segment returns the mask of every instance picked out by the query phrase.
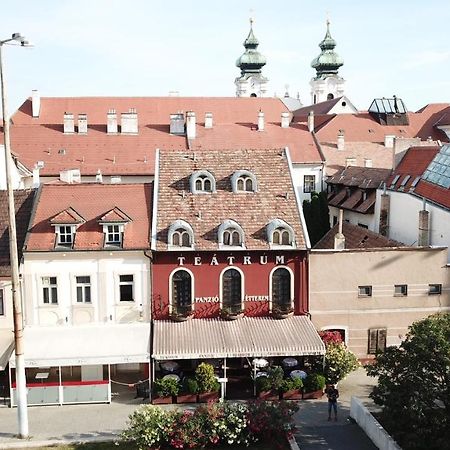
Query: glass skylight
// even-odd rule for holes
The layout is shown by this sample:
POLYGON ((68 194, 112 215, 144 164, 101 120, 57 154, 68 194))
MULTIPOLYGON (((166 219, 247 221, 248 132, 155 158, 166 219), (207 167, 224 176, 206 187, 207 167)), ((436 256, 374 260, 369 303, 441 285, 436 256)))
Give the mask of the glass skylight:
POLYGON ((450 189, 450 144, 445 144, 447 145, 443 145, 439 152, 435 157, 426 170, 423 176, 423 179, 429 182, 440 186, 446 189, 450 189))

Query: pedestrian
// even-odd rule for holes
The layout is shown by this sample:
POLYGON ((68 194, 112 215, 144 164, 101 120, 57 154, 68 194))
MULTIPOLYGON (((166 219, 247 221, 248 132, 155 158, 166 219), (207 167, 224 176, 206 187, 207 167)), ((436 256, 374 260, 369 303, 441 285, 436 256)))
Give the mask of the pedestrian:
POLYGON ((334 414, 334 420, 337 421, 337 400, 339 397, 339 393, 338 389, 336 389, 335 385, 329 385, 326 390, 326 394, 328 399, 328 421, 331 421, 331 412, 333 408, 334 414))

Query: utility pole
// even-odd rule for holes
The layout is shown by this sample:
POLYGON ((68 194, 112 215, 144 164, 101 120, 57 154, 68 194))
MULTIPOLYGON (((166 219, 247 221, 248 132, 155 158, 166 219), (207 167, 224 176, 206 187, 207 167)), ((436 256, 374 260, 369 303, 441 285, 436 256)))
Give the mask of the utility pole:
POLYGON ((10 39, 0 41, 0 76, 2 108, 5 160, 8 204, 9 240, 13 306, 15 351, 16 367, 15 371, 16 375, 16 385, 19 437, 23 439, 28 438, 29 433, 28 422, 26 382, 23 342, 23 320, 21 296, 19 277, 19 265, 17 243, 14 195, 12 183, 12 161, 10 145, 10 122, 7 111, 6 95, 2 53, 3 45, 10 42, 16 42, 23 46, 28 45, 28 42, 18 33, 14 33, 10 39))

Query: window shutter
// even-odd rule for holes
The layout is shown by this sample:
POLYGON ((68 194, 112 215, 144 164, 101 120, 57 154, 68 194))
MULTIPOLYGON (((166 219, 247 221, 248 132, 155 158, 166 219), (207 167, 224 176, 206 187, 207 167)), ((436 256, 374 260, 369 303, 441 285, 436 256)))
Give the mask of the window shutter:
POLYGON ((369 332, 369 337, 368 354, 375 354, 377 349, 377 329, 370 329, 369 332))

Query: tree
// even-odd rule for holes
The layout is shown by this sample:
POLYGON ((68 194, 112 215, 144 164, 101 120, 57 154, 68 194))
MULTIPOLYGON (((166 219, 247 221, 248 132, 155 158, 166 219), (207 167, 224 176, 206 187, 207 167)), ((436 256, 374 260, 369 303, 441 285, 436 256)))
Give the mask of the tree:
POLYGON ((369 376, 378 376, 378 384, 370 395, 374 402, 382 407, 381 421, 401 446, 405 449, 425 449, 435 450, 449 448, 450 436, 450 314, 435 314, 410 326, 406 337, 399 347, 387 347, 384 353, 378 354, 374 364, 365 367, 369 376))
POLYGON ((327 193, 323 191, 319 193, 315 192, 311 192, 311 201, 305 200, 303 202, 303 211, 312 247, 330 230, 329 219, 329 211, 327 199, 327 193))

